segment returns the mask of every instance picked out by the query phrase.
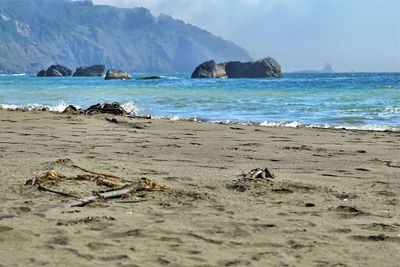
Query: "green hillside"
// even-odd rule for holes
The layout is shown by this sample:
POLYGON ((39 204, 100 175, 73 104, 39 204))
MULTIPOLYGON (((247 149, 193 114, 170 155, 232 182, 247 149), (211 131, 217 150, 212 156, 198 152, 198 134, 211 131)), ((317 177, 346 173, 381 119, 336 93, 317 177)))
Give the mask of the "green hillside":
POLYGON ((93 5, 91 1, 51 0, 0 0, 0 73, 33 73, 52 64, 61 64, 73 69, 79 66, 85 66, 95 64, 104 64, 108 68, 118 68, 132 72, 191 72, 200 63, 210 59, 214 59, 219 62, 231 60, 239 60, 244 61, 251 60, 247 51, 234 44, 197 27, 185 23, 165 15, 155 17, 145 8, 124 9, 107 6, 93 5))

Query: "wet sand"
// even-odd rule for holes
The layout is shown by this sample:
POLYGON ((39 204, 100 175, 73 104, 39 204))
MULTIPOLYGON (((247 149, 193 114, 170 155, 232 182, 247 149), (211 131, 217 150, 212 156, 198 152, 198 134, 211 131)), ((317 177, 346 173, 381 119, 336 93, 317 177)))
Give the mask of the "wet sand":
MULTIPOLYGON (((110 123, 104 119, 113 116, 74 116, 44 112, 0 111, 0 202, 0 266, 96 266, 100 265, 121 266, 398 266, 400 259, 400 133, 343 130, 265 127, 115 117, 119 123, 110 123), (26 181, 52 170, 67 176, 82 175, 86 173, 73 165, 97 172, 116 175, 132 182, 145 177, 172 188, 174 192, 152 191, 141 191, 115 199, 97 201, 82 207, 56 206, 75 198, 43 190, 37 185, 25 185, 26 181), (256 168, 268 168, 274 175, 274 179, 243 179, 243 175, 256 168)), ((91 181, 66 180, 45 188, 80 198, 110 189, 91 181)))

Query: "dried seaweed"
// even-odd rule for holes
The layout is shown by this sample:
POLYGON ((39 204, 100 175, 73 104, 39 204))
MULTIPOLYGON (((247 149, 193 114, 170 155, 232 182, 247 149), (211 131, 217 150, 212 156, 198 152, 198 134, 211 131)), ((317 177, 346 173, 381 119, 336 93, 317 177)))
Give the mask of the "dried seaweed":
POLYGON ((53 193, 66 197, 70 197, 77 198, 77 197, 71 194, 66 193, 57 191, 47 188, 42 185, 39 185, 38 188, 39 191, 46 191, 52 193, 53 193))
POLYGON ((169 192, 173 192, 173 189, 167 186, 159 184, 152 180, 147 178, 143 178, 137 182, 135 182, 130 186, 132 186, 136 187, 136 191, 158 191, 169 192))
POLYGON ((58 173, 55 171, 52 170, 48 171, 44 174, 36 177, 25 182, 27 183, 24 184, 29 185, 46 185, 51 184, 53 185, 62 181, 67 178, 65 176, 58 173))

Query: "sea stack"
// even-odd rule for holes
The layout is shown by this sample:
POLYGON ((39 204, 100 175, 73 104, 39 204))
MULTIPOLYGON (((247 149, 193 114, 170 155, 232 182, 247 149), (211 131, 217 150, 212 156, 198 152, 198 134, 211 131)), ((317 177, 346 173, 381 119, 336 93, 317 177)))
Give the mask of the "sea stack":
POLYGON ((280 66, 275 59, 269 57, 253 62, 246 62, 244 63, 236 61, 216 64, 214 60, 208 61, 201 64, 196 68, 191 77, 194 78, 279 78, 283 77, 282 71, 280 66))

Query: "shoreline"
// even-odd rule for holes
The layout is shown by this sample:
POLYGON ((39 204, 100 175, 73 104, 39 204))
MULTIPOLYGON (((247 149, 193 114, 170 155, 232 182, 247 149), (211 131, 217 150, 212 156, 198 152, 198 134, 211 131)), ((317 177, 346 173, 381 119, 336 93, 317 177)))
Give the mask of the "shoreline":
MULTIPOLYGON (((89 116, 33 111, 28 112, 0 110, 0 156, 1 202, 0 215, 15 215, 19 217, 0 217, 1 257, 4 265, 33 265, 46 264, 95 266, 99 264, 148 266, 153 265, 196 266, 268 265, 313 266, 320 264, 350 266, 396 266, 400 260, 398 252, 400 242, 399 187, 400 158, 398 154, 400 133, 335 129, 273 127, 237 124, 198 123, 190 121, 119 117, 108 114, 89 116), (173 189, 172 193, 157 191, 141 191, 122 198, 94 202, 82 207, 57 207, 36 212, 39 208, 62 203, 73 199, 48 191, 40 191, 37 186, 25 185, 26 181, 53 169, 67 177, 83 174, 81 170, 72 167, 72 163, 88 170, 115 175, 130 181, 147 178, 173 189), (268 168, 274 175, 274 179, 247 180, 242 177, 254 168, 268 168), (116 118, 117 123, 108 122, 105 118, 116 118)), ((48 189, 80 197, 109 189, 103 185, 88 181, 69 180, 43 186, 48 189)))
MULTIPOLYGON (((396 133, 400 132, 400 126, 396 127, 392 125, 319 125, 315 125, 303 123, 295 121, 271 121, 255 122, 251 121, 243 122, 226 120, 228 121, 219 121, 200 117, 182 116, 175 116, 169 115, 161 116, 157 116, 149 114, 138 114, 136 106, 133 102, 123 103, 122 105, 130 114, 126 116, 130 118, 141 117, 150 117, 154 119, 176 121, 190 121, 204 123, 226 124, 250 126, 267 127, 297 128, 314 129, 329 129, 346 130, 380 132, 391 132, 396 133)), ((58 114, 63 114, 63 112, 67 106, 62 100, 58 105, 54 107, 46 105, 36 104, 28 104, 21 107, 11 104, 0 104, 0 110, 10 111, 31 112, 50 112, 58 114)), ((79 105, 75 107, 81 108, 79 105)))

